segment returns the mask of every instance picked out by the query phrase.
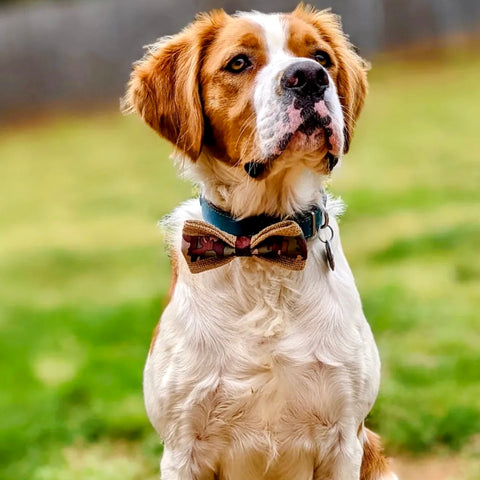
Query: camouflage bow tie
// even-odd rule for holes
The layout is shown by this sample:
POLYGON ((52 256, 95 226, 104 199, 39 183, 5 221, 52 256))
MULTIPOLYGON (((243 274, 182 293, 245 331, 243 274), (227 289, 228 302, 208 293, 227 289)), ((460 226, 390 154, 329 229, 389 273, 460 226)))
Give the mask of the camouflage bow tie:
POLYGON ((255 256, 267 262, 275 263, 284 268, 292 270, 302 270, 305 266, 307 255, 307 246, 302 230, 296 222, 289 220, 276 223, 265 228, 253 236, 235 236, 222 231, 208 223, 196 220, 189 220, 184 223, 183 233, 182 252, 192 273, 198 273, 227 264, 236 257, 247 256, 255 256))

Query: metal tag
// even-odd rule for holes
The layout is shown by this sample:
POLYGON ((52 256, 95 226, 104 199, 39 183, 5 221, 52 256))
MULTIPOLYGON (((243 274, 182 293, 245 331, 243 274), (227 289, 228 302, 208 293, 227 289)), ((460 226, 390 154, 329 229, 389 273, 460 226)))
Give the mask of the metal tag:
POLYGON ((327 263, 330 269, 330 270, 334 271, 335 267, 335 262, 334 258, 329 241, 324 241, 325 247, 325 255, 327 263))

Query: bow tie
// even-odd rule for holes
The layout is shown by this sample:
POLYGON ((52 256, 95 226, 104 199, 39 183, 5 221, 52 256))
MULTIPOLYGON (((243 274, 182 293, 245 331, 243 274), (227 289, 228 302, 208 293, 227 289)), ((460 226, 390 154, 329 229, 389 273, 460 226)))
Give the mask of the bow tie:
POLYGON ((249 256, 254 256, 264 261, 277 264, 284 268, 292 270, 302 270, 305 266, 307 255, 307 245, 302 231, 298 224, 292 220, 282 221, 269 226, 252 236, 237 236, 229 234, 208 223, 197 220, 189 220, 184 223, 183 233, 182 252, 192 273, 198 273, 225 265, 236 257, 249 256))

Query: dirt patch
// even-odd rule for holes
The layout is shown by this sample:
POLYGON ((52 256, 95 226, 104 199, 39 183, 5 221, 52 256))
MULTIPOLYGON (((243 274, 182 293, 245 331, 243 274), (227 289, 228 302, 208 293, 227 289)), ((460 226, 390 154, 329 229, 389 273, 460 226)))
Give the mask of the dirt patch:
POLYGON ((436 458, 396 458, 392 459, 392 464, 400 480, 466 480, 468 473, 467 462, 461 458, 456 457, 436 458))

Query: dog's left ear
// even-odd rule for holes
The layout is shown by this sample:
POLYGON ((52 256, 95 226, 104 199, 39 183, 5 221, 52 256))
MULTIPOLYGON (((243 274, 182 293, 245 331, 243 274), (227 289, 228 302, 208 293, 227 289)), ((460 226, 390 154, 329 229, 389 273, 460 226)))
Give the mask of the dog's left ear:
POLYGON ((308 5, 301 4, 295 9, 294 13, 300 16, 314 25, 323 37, 330 45, 334 51, 337 70, 336 77, 337 90, 343 109, 345 125, 344 132, 345 142, 344 153, 348 152, 356 121, 362 109, 368 88, 367 79, 367 73, 370 65, 356 53, 355 49, 342 29, 340 17, 332 13, 329 9, 320 11, 308 5))
POLYGON ((204 127, 204 122, 200 91, 199 76, 204 48, 226 15, 223 11, 214 11, 209 14, 202 14, 179 34, 161 39, 149 49, 146 56, 134 65, 126 93, 122 101, 124 112, 136 112, 157 132, 172 143, 182 153, 194 161, 199 157, 202 147, 204 127))
POLYGON ((367 72, 370 67, 368 62, 358 55, 349 41, 345 38, 345 45, 340 48, 337 55, 338 61, 337 90, 343 109, 345 126, 344 129, 344 153, 348 152, 356 121, 361 113, 368 90, 367 76, 367 72))

